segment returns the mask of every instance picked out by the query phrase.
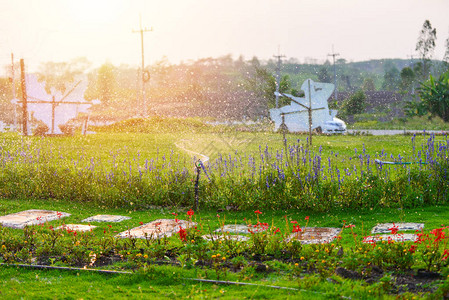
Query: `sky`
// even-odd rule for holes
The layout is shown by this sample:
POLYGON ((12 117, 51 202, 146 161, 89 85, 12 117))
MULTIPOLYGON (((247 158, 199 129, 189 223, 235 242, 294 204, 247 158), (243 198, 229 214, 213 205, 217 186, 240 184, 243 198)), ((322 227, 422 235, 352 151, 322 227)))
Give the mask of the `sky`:
MULTIPOLYGON (((241 55, 248 60, 255 56, 263 60, 268 59, 279 53, 302 62, 310 57, 324 63, 334 46, 335 52, 348 61, 360 61, 385 58, 405 58, 416 57, 415 46, 423 23, 427 18, 437 30, 437 45, 434 55, 435 59, 443 59, 445 41, 449 36, 449 0, 225 0, 163 0, 0 0, 0 66, 6 66, 11 63, 11 52, 17 61, 22 57, 29 71, 35 71, 41 63, 51 61, 56 62, 67 61, 79 57, 86 57, 95 68, 106 62, 116 65, 125 64, 138 67, 141 63, 141 45, 140 34, 132 31, 140 29, 139 18, 143 28, 154 29, 144 34, 145 64, 152 64, 164 58, 173 63, 208 57, 219 57, 230 53, 236 59, 241 55)), ((6 73, 6 68, 0 68, 0 75, 6 73)))

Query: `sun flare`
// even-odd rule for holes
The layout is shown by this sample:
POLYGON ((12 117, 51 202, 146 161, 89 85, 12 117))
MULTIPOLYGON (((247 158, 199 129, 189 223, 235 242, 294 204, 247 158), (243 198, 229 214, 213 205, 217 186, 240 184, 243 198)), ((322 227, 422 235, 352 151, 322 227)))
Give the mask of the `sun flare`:
POLYGON ((118 17, 122 10, 123 2, 122 0, 79 0, 75 1, 68 1, 68 8, 72 17, 76 19, 79 23, 109 23, 114 21, 118 17))

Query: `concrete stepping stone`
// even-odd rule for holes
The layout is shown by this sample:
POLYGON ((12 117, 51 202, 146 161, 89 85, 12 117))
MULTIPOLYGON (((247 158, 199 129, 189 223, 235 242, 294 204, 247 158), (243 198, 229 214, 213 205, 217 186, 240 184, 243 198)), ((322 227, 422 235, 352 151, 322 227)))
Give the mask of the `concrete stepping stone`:
POLYGON ((414 242, 418 240, 418 234, 405 233, 403 234, 397 234, 391 235, 393 234, 385 235, 377 235, 364 237, 363 241, 361 242, 366 243, 375 243, 384 241, 386 242, 390 241, 401 242, 406 242, 411 241, 409 242, 414 242))
POLYGON ((190 228, 196 225, 197 223, 183 220, 167 219, 159 219, 132 229, 120 233, 116 236, 124 238, 158 239, 164 237, 168 237, 179 232, 180 227, 184 229, 190 228))
POLYGON ((65 230, 70 231, 83 232, 90 231, 97 227, 97 226, 88 225, 82 224, 65 224, 56 228, 56 230, 65 230))
POLYGON ((122 221, 131 219, 131 217, 115 215, 95 215, 97 216, 92 216, 85 219, 80 222, 120 222, 122 221))
POLYGON ((261 232, 265 231, 269 228, 258 225, 236 224, 228 224, 230 225, 225 225, 215 230, 214 232, 219 233, 241 234, 249 234, 250 230, 254 232, 261 232))
POLYGON ((70 216, 70 214, 63 212, 54 211, 48 210, 42 210, 30 209, 32 210, 27 210, 3 216, 0 217, 0 223, 2 226, 20 229, 24 228, 25 226, 38 225, 46 223, 46 222, 55 220, 70 216))
POLYGON ((321 227, 307 227, 306 229, 302 228, 302 232, 292 233, 286 242, 293 240, 297 240, 304 244, 318 244, 329 243, 333 241, 341 232, 341 228, 321 227))
POLYGON ((424 227, 424 223, 380 223, 382 224, 378 224, 372 229, 371 233, 375 234, 384 233, 390 233, 392 232, 388 229, 393 227, 394 226, 398 228, 398 231, 414 231, 418 230, 421 231, 424 227))
POLYGON ((201 237, 208 241, 217 240, 228 240, 239 241, 239 242, 248 241, 250 238, 248 236, 236 235, 218 235, 212 234, 214 235, 207 234, 209 235, 204 235, 201 237))

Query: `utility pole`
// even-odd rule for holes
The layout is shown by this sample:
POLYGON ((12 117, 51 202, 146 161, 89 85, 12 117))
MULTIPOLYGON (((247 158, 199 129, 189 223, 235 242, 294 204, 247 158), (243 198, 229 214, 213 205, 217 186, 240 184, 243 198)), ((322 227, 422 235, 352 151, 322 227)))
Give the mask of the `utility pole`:
POLYGON ((278 55, 272 55, 277 59, 276 76, 276 108, 279 108, 279 94, 280 82, 280 78, 281 60, 283 58, 287 56, 283 55, 280 55, 280 50, 278 46, 278 55))
POLYGON ((27 122, 28 120, 27 101, 26 83, 25 78, 25 72, 24 59, 20 59, 21 77, 22 100, 23 123, 23 135, 27 136, 28 134, 28 129, 27 131, 28 126, 27 122))
POLYGON ((142 89, 141 94, 142 92, 142 98, 143 112, 145 118, 147 115, 147 106, 145 96, 145 84, 149 79, 149 74, 144 68, 145 64, 144 63, 144 33, 153 31, 153 28, 142 28, 141 16, 139 16, 140 22, 140 29, 138 30, 134 30, 131 32, 136 33, 140 33, 141 39, 141 48, 142 62, 141 71, 142 89), (145 78, 146 74, 148 78, 145 78))
MULTIPOLYGON (((414 57, 412 52, 409 56, 408 54, 407 57, 411 59, 410 62, 410 67, 413 71, 413 61, 414 57)), ((415 83, 414 85, 415 80, 413 78, 412 85, 412 90, 411 94, 413 95, 415 94, 414 87, 415 83)))
POLYGON ((310 78, 308 81, 309 103, 308 112, 309 130, 309 143, 311 147, 312 145, 312 104, 311 95, 311 91, 310 78))
POLYGON ((333 45, 332 46, 332 54, 328 54, 328 56, 332 56, 333 57, 334 75, 334 86, 335 84, 334 95, 335 101, 338 101, 338 92, 336 76, 336 69, 335 58, 340 55, 339 53, 335 53, 333 45))
MULTIPOLYGON (((12 81, 11 79, 12 89, 12 93, 13 99, 16 99, 15 88, 15 77, 14 60, 14 56, 12 52, 11 55, 11 73, 12 81)), ((17 108, 15 103, 14 105, 14 131, 18 130, 17 129, 17 108)))

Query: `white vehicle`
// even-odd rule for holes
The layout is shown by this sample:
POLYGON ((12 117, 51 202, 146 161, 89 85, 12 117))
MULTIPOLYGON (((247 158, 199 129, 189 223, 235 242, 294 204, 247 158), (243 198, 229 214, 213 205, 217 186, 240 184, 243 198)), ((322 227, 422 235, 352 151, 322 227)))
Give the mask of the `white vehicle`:
POLYGON ((323 126, 322 131, 324 133, 342 133, 346 132, 346 126, 345 122, 338 118, 334 117, 332 121, 326 121, 323 126))
POLYGON ((275 131, 277 131, 281 126, 291 132, 305 132, 309 131, 309 117, 311 117, 311 129, 321 133, 342 133, 346 132, 346 123, 336 117, 338 110, 329 110, 328 105, 328 100, 332 94, 334 89, 334 85, 330 83, 324 83, 314 82, 309 78, 302 84, 301 89, 305 92, 305 97, 296 97, 292 95, 283 93, 274 93, 278 96, 283 96, 291 99, 291 104, 275 109, 270 110, 270 116, 275 124, 275 131))

